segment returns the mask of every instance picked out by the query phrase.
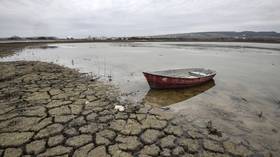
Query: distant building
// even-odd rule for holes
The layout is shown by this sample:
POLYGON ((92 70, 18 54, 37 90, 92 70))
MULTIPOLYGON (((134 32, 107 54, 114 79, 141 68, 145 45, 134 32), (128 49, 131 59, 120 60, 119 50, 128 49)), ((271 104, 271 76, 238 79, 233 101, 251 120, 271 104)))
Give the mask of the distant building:
POLYGON ((96 40, 107 40, 107 37, 95 37, 96 40))
POLYGON ((242 38, 243 40, 247 39, 247 35, 246 34, 242 34, 242 38))

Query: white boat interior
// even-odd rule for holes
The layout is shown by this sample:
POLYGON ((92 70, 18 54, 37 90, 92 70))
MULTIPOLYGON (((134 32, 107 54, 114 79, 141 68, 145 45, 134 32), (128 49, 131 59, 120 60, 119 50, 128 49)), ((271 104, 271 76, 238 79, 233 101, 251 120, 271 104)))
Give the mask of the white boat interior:
POLYGON ((200 68, 192 68, 190 69, 181 69, 167 70, 151 72, 148 72, 151 74, 165 76, 169 77, 186 78, 196 78, 209 76, 215 73, 213 70, 206 69, 200 68))

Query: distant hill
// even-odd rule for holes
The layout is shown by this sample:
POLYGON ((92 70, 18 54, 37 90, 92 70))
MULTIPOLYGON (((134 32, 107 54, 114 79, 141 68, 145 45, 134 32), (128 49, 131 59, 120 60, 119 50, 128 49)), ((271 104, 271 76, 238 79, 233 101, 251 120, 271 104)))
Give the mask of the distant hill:
POLYGON ((168 34, 164 35, 144 36, 120 37, 105 37, 99 38, 101 37, 81 38, 77 39, 71 38, 59 38, 50 36, 28 37, 24 37, 14 36, 7 38, 0 38, 0 42, 4 43, 7 42, 45 42, 50 42, 54 43, 59 42, 124 42, 129 41, 134 42, 132 41, 138 42, 136 41, 143 42, 165 42, 165 41, 169 42, 176 41, 174 42, 184 41, 188 41, 193 42, 198 41, 198 42, 202 41, 215 42, 252 42, 275 43, 280 43, 280 33, 275 32, 271 31, 269 32, 261 31, 263 32, 245 31, 241 32, 227 31, 221 32, 200 32, 190 33, 168 34))
POLYGON ((162 35, 150 36, 148 37, 155 38, 173 38, 192 39, 280 39, 280 33, 274 32, 259 32, 249 31, 237 32, 230 31, 226 32, 204 32, 188 33, 172 34, 162 35))

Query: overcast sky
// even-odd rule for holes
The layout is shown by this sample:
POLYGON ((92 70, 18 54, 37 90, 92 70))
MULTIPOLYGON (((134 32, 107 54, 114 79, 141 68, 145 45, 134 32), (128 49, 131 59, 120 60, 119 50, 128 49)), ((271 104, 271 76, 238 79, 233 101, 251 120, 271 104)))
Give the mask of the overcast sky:
POLYGON ((0 0, 0 37, 5 37, 14 35, 25 36, 39 36, 43 35, 65 37, 65 36, 84 37, 89 35, 96 36, 123 36, 163 34, 193 32, 210 31, 241 31, 245 30, 260 31, 275 31, 280 32, 280 0, 0 0))

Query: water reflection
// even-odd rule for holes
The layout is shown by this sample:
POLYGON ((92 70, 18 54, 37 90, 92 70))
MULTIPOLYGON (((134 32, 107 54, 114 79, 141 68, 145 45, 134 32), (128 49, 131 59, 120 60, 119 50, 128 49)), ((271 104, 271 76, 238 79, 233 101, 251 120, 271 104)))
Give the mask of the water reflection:
POLYGON ((150 89, 147 93, 144 99, 144 102, 151 105, 156 106, 168 106, 179 102, 184 101, 193 97, 206 91, 211 88, 215 86, 215 81, 213 80, 210 81, 201 85, 184 89, 176 89, 160 90, 150 89))

